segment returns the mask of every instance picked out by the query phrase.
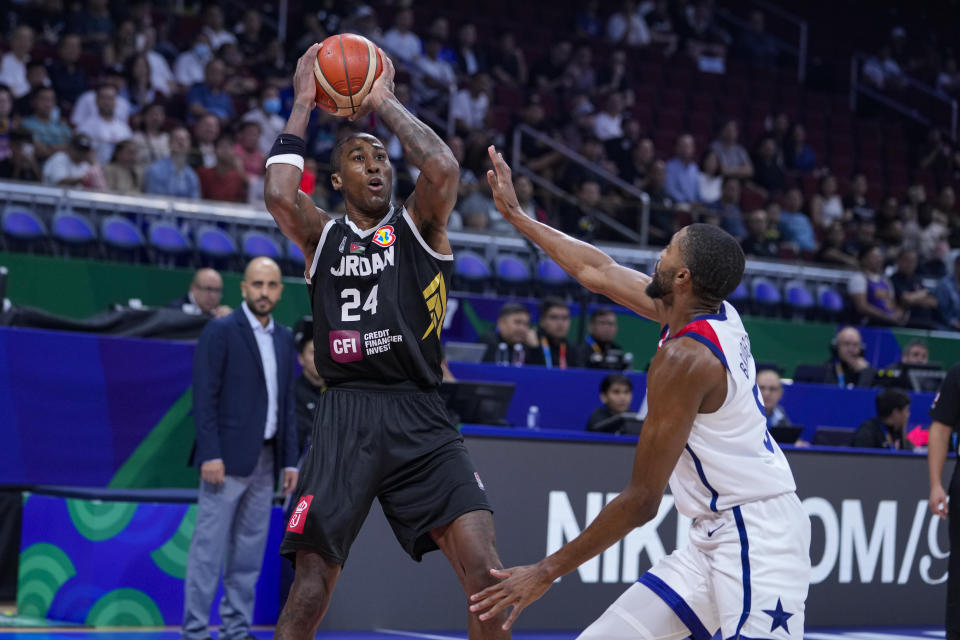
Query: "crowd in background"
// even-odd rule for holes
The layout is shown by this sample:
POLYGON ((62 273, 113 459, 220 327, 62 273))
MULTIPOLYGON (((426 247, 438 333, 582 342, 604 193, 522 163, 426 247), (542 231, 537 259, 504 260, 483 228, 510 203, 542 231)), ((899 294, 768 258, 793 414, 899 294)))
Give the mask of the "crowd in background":
MULTIPOLYGON (((9 37, 0 64, 0 177, 91 189, 253 203, 261 202, 264 161, 292 103, 291 68, 303 49, 334 32, 364 33, 384 48, 399 64, 397 94, 415 113, 451 114, 455 133, 446 139, 461 164, 461 187, 450 228, 502 234, 515 233, 496 211, 485 180, 487 144, 508 144, 520 123, 545 134, 651 196, 650 244, 663 245, 674 231, 692 220, 718 224, 740 239, 747 255, 762 258, 799 259, 858 270, 849 290, 858 316, 871 323, 936 328, 960 328, 960 301, 950 251, 960 246, 960 216, 952 183, 957 157, 940 132, 932 131, 919 168, 940 170, 944 177, 934 190, 920 181, 901 193, 890 193, 863 174, 838 175, 822 162, 822 152, 807 141, 804 123, 782 113, 769 113, 759 139, 744 139, 745 124, 733 117, 721 123, 710 140, 682 132, 671 148, 659 148, 633 115, 637 75, 629 72, 633 53, 647 47, 661 54, 666 71, 678 60, 694 61, 701 73, 723 73, 731 57, 758 66, 777 66, 779 51, 760 11, 751 12, 743 29, 721 24, 710 0, 660 0, 609 5, 587 1, 572 20, 570 36, 531 56, 511 30, 481 41, 474 23, 451 24, 442 14, 428 20, 404 2, 374 8, 364 4, 329 2, 293 21, 286 42, 279 41, 274 17, 258 10, 211 2, 187 6, 180 16, 163 3, 36 0, 11 5, 3 17, 9 37), (507 118, 497 101, 506 95, 519 102, 507 118), (922 280, 941 279, 934 292, 922 280)), ((640 230, 639 201, 528 135, 520 148, 525 165, 576 197, 566 202, 536 189, 527 177, 517 177, 518 198, 527 214, 588 240, 624 240, 596 218, 598 210, 632 230, 640 230)), ((327 157, 337 138, 354 125, 316 110, 308 132, 308 157, 301 188, 332 213, 342 210, 342 202, 329 185, 327 157)), ((361 124, 383 135, 395 165, 399 193, 409 191, 417 171, 404 165, 401 145, 374 119, 361 124)), ((890 49, 894 57, 910 50, 895 31, 890 49)))

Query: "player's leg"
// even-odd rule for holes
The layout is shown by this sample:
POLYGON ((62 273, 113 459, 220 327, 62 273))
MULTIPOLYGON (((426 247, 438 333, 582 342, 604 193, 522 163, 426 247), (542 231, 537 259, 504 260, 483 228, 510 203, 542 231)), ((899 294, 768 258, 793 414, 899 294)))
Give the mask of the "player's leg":
MULTIPOLYGON (((490 569, 503 567, 496 552, 494 523, 492 513, 486 510, 479 510, 463 514, 447 525, 435 528, 430 532, 430 536, 448 559, 464 589, 466 606, 466 597, 496 583, 497 579, 490 575, 490 569)), ((495 618, 480 622, 478 615, 468 613, 468 635, 471 640, 478 639, 509 638, 511 633, 500 629, 508 614, 505 612, 495 618)))
POLYGON ((293 584, 283 610, 279 617, 274 636, 275 640, 301 640, 312 639, 329 605, 332 593, 343 566, 318 553, 306 550, 299 550, 296 554, 296 570, 293 584))
POLYGON ((658 595, 645 585, 636 582, 622 594, 602 615, 578 636, 578 640, 682 640, 691 637, 692 633, 669 605, 658 595))
POLYGON ((719 612, 723 638, 739 637, 760 638, 776 637, 803 640, 805 604, 810 578, 810 522, 797 496, 791 493, 764 500, 745 504, 730 510, 733 519, 732 526, 726 527, 717 534, 720 543, 710 556, 713 593, 719 612))

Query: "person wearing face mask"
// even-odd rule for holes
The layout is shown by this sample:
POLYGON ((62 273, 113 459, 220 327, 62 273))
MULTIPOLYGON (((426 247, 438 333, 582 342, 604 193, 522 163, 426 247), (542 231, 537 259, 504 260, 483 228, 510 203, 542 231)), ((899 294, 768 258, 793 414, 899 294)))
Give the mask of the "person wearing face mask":
POLYGON ((207 36, 202 32, 197 35, 191 48, 178 56, 174 65, 174 77, 179 84, 186 87, 190 87, 197 83, 204 82, 204 71, 208 62, 212 59, 212 51, 207 36))
POLYGON ((274 86, 266 86, 261 90, 260 102, 258 106, 244 114, 242 119, 246 122, 255 122, 260 125, 259 147, 261 152, 265 155, 269 153, 275 139, 282 131, 285 125, 285 121, 279 114, 282 107, 282 102, 279 96, 279 92, 274 86))

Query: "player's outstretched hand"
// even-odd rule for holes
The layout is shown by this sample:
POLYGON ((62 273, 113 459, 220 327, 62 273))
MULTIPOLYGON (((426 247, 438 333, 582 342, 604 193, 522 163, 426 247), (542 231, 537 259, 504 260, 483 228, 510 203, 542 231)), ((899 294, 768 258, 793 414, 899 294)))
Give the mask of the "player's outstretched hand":
POLYGON ((500 570, 492 569, 489 573, 503 581, 469 597, 473 603, 470 607, 471 612, 478 613, 481 620, 493 618, 511 606, 512 610, 502 627, 505 631, 510 628, 524 609, 542 596, 552 584, 552 580, 539 563, 534 565, 529 565, 500 570))
POLYGON ((294 96, 294 101, 312 110, 316 103, 316 77, 314 71, 314 65, 321 45, 315 42, 298 60, 293 80, 294 96))
POLYGON ((487 171, 487 179, 491 189, 493 198, 498 210, 507 220, 512 222, 511 216, 521 210, 512 180, 512 171, 494 145, 489 145, 488 150, 494 169, 487 171))
POLYGON ((931 489, 929 503, 930 511, 935 515, 945 520, 948 515, 948 502, 946 493, 941 485, 938 484, 931 489))
POLYGON ((378 48, 379 53, 382 59, 383 69, 381 74, 374 82, 369 93, 362 101, 356 113, 349 117, 350 122, 359 120, 367 115, 384 101, 394 95, 394 84, 395 68, 390 58, 383 50, 378 48))

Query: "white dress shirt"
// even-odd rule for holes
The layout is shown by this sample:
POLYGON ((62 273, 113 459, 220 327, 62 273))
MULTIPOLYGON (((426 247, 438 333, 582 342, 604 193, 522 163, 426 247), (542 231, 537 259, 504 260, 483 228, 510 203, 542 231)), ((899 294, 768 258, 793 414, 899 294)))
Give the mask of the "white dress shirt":
POLYGON ((278 393, 278 370, 273 335, 275 328, 274 321, 271 317, 266 327, 263 326, 244 301, 241 306, 249 322, 255 336, 261 359, 266 384, 268 400, 267 413, 264 434, 264 440, 270 440, 277 433, 278 393))

